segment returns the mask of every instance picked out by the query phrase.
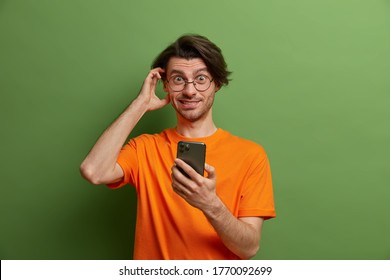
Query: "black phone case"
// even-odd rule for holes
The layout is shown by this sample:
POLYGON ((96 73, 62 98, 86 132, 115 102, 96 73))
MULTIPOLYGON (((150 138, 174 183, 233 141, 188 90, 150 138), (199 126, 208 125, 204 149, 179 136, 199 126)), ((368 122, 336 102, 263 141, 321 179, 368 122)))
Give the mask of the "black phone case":
MULTIPOLYGON (((177 158, 181 159, 189 165, 199 174, 203 176, 204 176, 204 170, 206 150, 206 146, 205 143, 199 142, 195 142, 181 141, 178 143, 177 150, 177 158)), ((182 173, 188 177, 189 177, 184 171, 179 168, 182 173)))

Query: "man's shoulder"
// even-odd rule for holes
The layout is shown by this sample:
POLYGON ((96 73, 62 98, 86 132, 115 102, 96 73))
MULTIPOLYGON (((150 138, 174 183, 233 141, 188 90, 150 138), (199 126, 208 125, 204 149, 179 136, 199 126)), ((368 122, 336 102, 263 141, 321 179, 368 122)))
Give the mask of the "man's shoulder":
POLYGON ((132 141, 136 143, 154 143, 169 142, 171 131, 171 129, 166 129, 162 131, 154 133, 144 133, 137 136, 131 139, 130 141, 132 141))
POLYGON ((251 139, 236 135, 228 131, 224 130, 223 129, 224 136, 221 140, 230 142, 232 146, 233 145, 237 145, 246 149, 253 150, 257 150, 263 152, 264 152, 264 149, 261 144, 251 139))

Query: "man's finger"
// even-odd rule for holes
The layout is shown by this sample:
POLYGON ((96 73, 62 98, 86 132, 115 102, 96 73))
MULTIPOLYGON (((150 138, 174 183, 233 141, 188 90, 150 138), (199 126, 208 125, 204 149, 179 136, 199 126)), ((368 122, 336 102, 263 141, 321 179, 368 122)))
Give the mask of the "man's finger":
POLYGON ((178 158, 175 159, 175 164, 185 172, 191 179, 195 179, 199 174, 189 165, 182 160, 178 158))
POLYGON ((214 167, 206 163, 205 164, 205 169, 208 174, 207 178, 208 177, 210 179, 214 179, 216 178, 216 174, 215 169, 214 167))

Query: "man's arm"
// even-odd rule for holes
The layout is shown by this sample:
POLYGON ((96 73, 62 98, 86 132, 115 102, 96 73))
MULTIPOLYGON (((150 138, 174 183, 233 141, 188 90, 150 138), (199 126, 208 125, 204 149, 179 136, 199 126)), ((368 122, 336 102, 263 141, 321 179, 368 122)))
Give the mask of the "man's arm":
POLYGON ((264 219, 260 217, 242 217, 237 219, 232 214, 221 201, 213 207, 214 209, 204 213, 218 234, 225 245, 229 249, 238 256, 243 259, 249 259, 256 255, 260 247, 260 243, 261 231, 264 219))
POLYGON ((160 109, 169 103, 169 94, 163 99, 158 98, 155 93, 156 86, 164 70, 160 68, 156 68, 151 70, 145 79, 139 95, 133 101, 125 110, 104 132, 97 141, 83 162, 80 167, 80 171, 83 177, 93 184, 105 184, 117 182, 124 176, 123 171, 116 161, 122 147, 128 136, 138 122, 146 112, 160 109))
POLYGON ((176 159, 175 164, 172 168, 172 186, 175 192, 193 206, 201 210, 208 219, 227 248, 242 259, 249 259, 255 255, 259 249, 260 240, 263 218, 259 217, 247 217, 235 218, 216 194, 216 176, 215 169, 211 166, 206 164, 205 168, 208 174, 207 178, 200 175, 188 165, 180 159, 176 159), (177 167, 181 167, 190 177, 189 179, 181 173, 177 167))

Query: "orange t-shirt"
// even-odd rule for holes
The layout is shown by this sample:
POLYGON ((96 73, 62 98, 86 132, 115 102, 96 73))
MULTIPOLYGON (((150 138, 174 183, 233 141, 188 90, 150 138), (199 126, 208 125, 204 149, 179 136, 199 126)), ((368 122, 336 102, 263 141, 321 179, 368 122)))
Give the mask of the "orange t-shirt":
POLYGON ((266 153, 261 146, 251 141, 234 136, 219 128, 213 135, 203 138, 187 138, 180 135, 173 129, 168 129, 158 134, 150 135, 146 134, 136 137, 123 147, 117 161, 122 168, 124 173, 122 181, 109 185, 110 188, 117 188, 129 183, 137 189, 138 203, 134 251, 134 259, 237 259, 239 258, 226 248, 214 229, 200 210, 193 207, 173 191, 172 186, 171 171, 177 151, 177 143, 182 140, 204 142, 206 146, 206 163, 215 167, 217 181, 216 190, 217 194, 235 217, 244 217, 257 216, 266 219, 275 217, 275 213, 270 166, 266 153))

